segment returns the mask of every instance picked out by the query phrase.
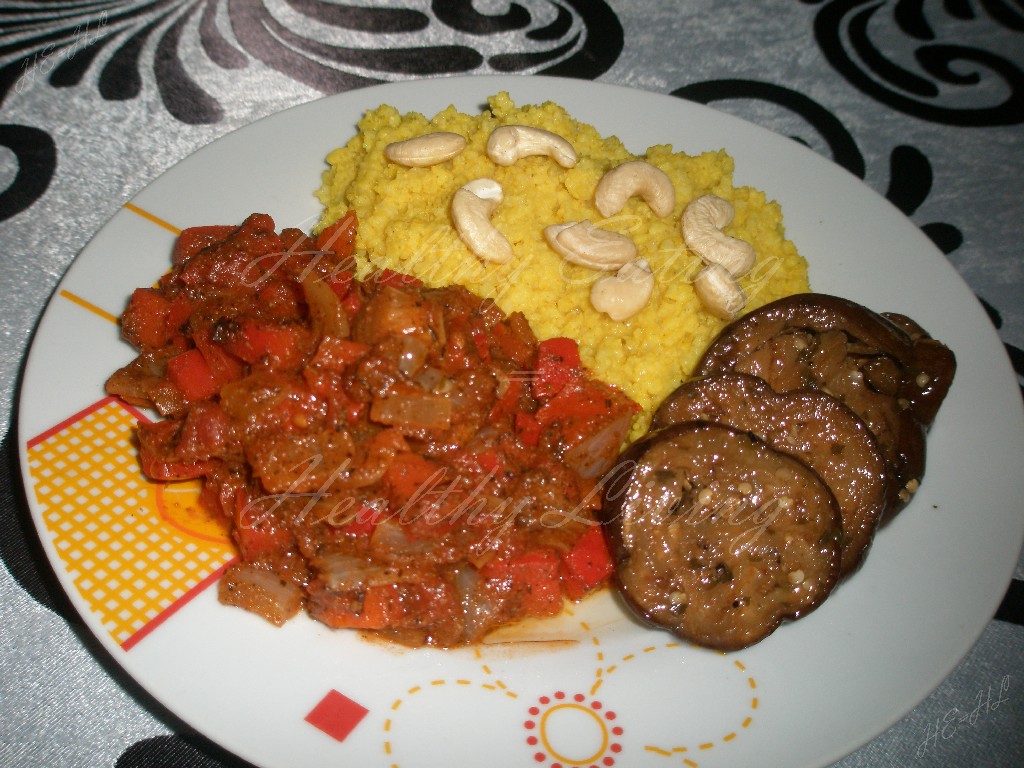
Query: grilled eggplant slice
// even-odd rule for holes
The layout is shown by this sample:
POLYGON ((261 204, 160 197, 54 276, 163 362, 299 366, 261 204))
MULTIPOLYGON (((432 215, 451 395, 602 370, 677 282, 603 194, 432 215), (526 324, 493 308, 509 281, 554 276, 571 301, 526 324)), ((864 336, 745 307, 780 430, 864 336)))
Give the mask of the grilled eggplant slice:
POLYGON ((755 375, 765 380, 777 392, 816 389, 838 398, 862 419, 875 436, 886 459, 892 480, 886 517, 904 507, 923 478, 925 466, 925 433, 953 379, 955 355, 902 315, 897 322, 849 300, 822 294, 797 294, 766 305, 728 325, 708 349, 694 372, 699 376, 733 371, 755 375), (907 329, 918 329, 913 336, 907 329))
POLYGON ((661 404, 653 419, 652 427, 657 428, 685 421, 701 420, 721 423, 756 435, 777 450, 797 457, 813 468, 831 489, 840 507, 843 528, 841 577, 852 573, 863 560, 886 504, 888 481, 886 464, 874 436, 859 417, 837 399, 821 392, 807 391, 777 394, 762 379, 744 374, 732 373, 694 379, 680 386, 661 404))
POLYGON ((799 618, 817 607, 831 591, 839 577, 841 524, 838 504, 827 485, 802 461, 778 451, 753 435, 712 422, 686 422, 653 432, 627 449, 605 487, 602 514, 614 558, 620 594, 639 617, 700 645, 729 651, 754 644, 773 632, 783 620, 799 618))

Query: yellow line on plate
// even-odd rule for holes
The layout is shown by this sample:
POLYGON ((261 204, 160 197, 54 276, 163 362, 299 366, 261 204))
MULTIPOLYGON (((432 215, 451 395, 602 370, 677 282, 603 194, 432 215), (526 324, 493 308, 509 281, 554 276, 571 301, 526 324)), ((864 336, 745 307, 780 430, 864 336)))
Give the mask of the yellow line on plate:
POLYGON ((125 208, 150 221, 160 226, 177 235, 181 234, 181 229, 145 210, 129 202, 124 204, 125 208))
POLYGON ((118 323, 118 318, 114 315, 69 291, 61 289, 59 295, 95 314, 104 319, 116 324, 118 323))

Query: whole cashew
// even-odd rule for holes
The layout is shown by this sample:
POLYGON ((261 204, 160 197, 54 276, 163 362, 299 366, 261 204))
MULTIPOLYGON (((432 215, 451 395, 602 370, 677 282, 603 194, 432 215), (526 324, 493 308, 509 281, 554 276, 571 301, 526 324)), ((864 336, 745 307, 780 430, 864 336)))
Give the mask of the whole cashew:
POLYGON ((461 153, 467 144, 467 140, 459 134, 448 132, 435 132, 388 144, 384 150, 384 155, 390 162, 409 167, 424 167, 438 164, 454 157, 461 153))
POLYGON ((473 253, 484 261, 499 263, 504 263, 510 260, 514 254, 511 244, 491 223, 490 216, 503 199, 502 187, 494 179, 478 178, 460 187, 453 196, 450 208, 454 226, 460 238, 473 253))
POLYGON ((734 277, 740 277, 750 270, 755 261, 755 253, 753 247, 745 241, 724 234, 721 230, 732 221, 734 214, 733 206, 727 201, 714 195, 705 195, 690 202, 683 214, 681 223, 685 242, 689 248, 697 253, 705 264, 720 264, 734 277))
POLYGON ((695 292, 704 307, 712 314, 724 320, 732 320, 742 309, 746 302, 746 297, 741 287, 731 273, 723 266, 713 263, 708 265, 697 274, 693 284, 695 292))
POLYGON ((621 212, 627 200, 637 195, 643 198, 658 217, 665 217, 671 215, 675 205, 675 193, 673 184, 670 178, 664 171, 643 160, 635 160, 623 163, 605 173, 596 187, 594 201, 599 212, 605 217, 611 217, 621 212))
POLYGON ((487 142, 486 152, 489 158, 498 165, 511 166, 520 158, 535 155, 546 155, 552 158, 562 167, 571 168, 577 164, 577 155, 571 144, 559 135, 541 128, 519 125, 507 125, 494 129, 487 142))
POLYGON ((545 237, 551 247, 569 262, 593 269, 608 271, 617 270, 637 257, 636 244, 628 236, 595 227, 589 220, 547 226, 544 230, 545 237))
POLYGON ((607 314, 613 321, 621 322, 638 313, 649 301, 653 291, 655 281, 653 273, 645 259, 640 259, 627 263, 614 274, 598 279, 592 286, 590 298, 592 306, 598 311, 607 314))

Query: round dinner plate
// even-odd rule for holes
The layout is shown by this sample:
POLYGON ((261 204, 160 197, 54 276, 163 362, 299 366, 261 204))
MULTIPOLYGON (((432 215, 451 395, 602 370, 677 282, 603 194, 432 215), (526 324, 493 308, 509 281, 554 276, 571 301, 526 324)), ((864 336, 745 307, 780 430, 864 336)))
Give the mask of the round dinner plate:
POLYGON ((822 766, 840 758, 894 724, 945 678, 979 637, 1003 595, 1022 543, 1024 420, 1017 383, 1000 342, 980 304, 946 259, 909 219, 851 175, 798 143, 733 117, 672 97, 588 82, 487 76, 404 82, 348 92, 289 109, 229 134, 183 160, 135 197, 100 230, 69 268, 41 319, 25 370, 18 420, 22 467, 31 513, 50 562, 76 609, 113 658, 164 706, 209 738, 260 767, 481 765, 499 766, 822 766), (133 288, 151 284, 167 269, 177 227, 240 223, 250 212, 268 212, 279 225, 309 229, 318 217, 317 189, 327 152, 349 140, 362 113, 384 102, 431 116, 450 104, 474 114, 502 89, 519 105, 554 100, 605 135, 617 134, 635 154, 656 143, 693 153, 724 148, 735 158, 735 183, 757 187, 782 205, 787 235, 809 262, 812 289, 910 316, 954 350, 960 368, 929 436, 927 474, 911 504, 877 536, 864 566, 813 613, 746 650, 725 654, 697 648, 633 621, 609 591, 590 598, 555 620, 519 628, 495 643, 459 650, 398 649, 298 617, 281 628, 216 601, 216 579, 233 555, 221 528, 194 514, 195 487, 151 485, 140 475, 130 437, 136 419, 150 417, 104 395, 106 376, 135 356, 115 324, 133 288))

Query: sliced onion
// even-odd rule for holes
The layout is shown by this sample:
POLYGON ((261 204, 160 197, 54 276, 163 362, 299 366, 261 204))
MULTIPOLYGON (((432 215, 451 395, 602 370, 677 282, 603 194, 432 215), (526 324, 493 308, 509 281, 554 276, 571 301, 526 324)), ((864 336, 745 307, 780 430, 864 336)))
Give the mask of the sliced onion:
POLYGON ((406 335, 401 337, 400 344, 401 350, 398 361, 399 370, 405 375, 411 377, 422 369, 431 350, 431 346, 424 337, 417 335, 406 335))
POLYGON ((383 556, 394 556, 426 554, 432 551, 436 545, 436 541, 429 539, 417 539, 409 536, 404 527, 397 519, 387 519, 378 524, 371 535, 370 544, 373 551, 383 556))
POLYGON ((371 586, 381 586, 396 583, 401 575, 401 569, 377 564, 364 558, 340 553, 330 553, 312 558, 311 564, 318 571, 321 581, 328 590, 341 592, 356 589, 364 589, 371 586))
POLYGON ((441 394, 451 390, 453 386, 452 380, 442 371, 431 366, 427 366, 414 377, 415 383, 425 391, 437 394, 441 394))
POLYGON ((632 418, 631 414, 626 414, 608 423, 602 428, 566 450, 562 457, 564 463, 584 478, 593 479, 601 476, 611 468, 618 457, 629 430, 632 418))
POLYGON ((448 398, 410 389, 399 391, 392 391, 374 399, 371 404, 370 417, 373 421, 395 427, 401 430, 446 430, 451 426, 452 404, 448 398))
POLYGON ((338 338, 347 338, 350 332, 350 328, 347 315, 336 293, 320 276, 311 274, 302 281, 303 294, 309 309, 312 330, 318 338, 326 335, 338 338))
POLYGON ((463 615, 464 639, 469 642, 478 640, 499 623, 501 604, 494 596, 486 594, 483 588, 483 582, 477 569, 467 564, 459 567, 455 572, 454 583, 463 615))
POLYGON ((302 603, 302 590, 298 585, 269 570, 262 569, 247 563, 239 563, 228 568, 219 584, 219 598, 222 603, 239 607, 257 614, 279 626, 283 624, 300 610, 302 603))

